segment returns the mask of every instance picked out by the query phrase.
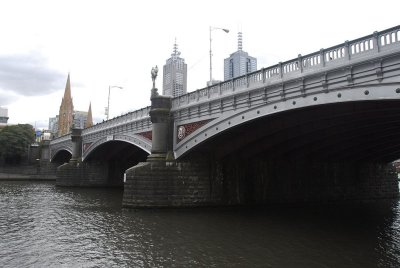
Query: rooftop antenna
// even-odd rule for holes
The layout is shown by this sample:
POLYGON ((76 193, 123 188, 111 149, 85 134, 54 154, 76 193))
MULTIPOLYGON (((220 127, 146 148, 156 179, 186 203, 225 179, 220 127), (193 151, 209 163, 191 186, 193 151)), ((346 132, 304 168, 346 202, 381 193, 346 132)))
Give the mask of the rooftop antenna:
POLYGON ((173 48, 173 54, 170 55, 174 58, 179 57, 181 53, 178 51, 178 47, 176 39, 176 36, 175 38, 175 42, 173 48))
POLYGON ((241 51, 242 49, 242 32, 238 32, 238 50, 241 51))

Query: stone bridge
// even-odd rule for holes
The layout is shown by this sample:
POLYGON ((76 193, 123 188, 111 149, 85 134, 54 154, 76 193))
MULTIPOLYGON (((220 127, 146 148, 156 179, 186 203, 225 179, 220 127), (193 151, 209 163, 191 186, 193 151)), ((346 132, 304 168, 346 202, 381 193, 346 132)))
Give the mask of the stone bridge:
POLYGON ((152 96, 152 105, 83 130, 76 135, 68 135, 51 141, 50 153, 53 163, 73 162, 64 166, 65 173, 60 172, 58 185, 85 185, 122 184, 122 176, 126 175, 124 202, 125 206, 157 206, 262 203, 270 201, 380 198, 397 195, 398 190, 397 181, 393 179, 377 179, 392 172, 382 166, 400 158, 400 25, 392 28, 306 55, 270 67, 174 98, 162 96, 152 96), (70 180, 72 170, 76 169, 76 162, 86 167, 85 173, 74 173, 80 181, 70 180))

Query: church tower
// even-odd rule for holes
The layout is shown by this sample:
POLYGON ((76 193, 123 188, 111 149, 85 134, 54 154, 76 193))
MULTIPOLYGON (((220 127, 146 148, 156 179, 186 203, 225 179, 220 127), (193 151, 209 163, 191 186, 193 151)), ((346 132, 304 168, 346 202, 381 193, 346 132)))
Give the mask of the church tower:
POLYGON ((67 134, 71 132, 71 128, 73 123, 73 113, 74 109, 71 94, 70 78, 70 74, 68 74, 68 76, 65 89, 64 96, 61 103, 59 113, 58 134, 58 136, 62 136, 67 134))
POLYGON ((90 103, 88 112, 86 122, 85 121, 85 126, 83 127, 88 128, 92 126, 93 126, 92 112, 91 107, 91 103, 90 103))

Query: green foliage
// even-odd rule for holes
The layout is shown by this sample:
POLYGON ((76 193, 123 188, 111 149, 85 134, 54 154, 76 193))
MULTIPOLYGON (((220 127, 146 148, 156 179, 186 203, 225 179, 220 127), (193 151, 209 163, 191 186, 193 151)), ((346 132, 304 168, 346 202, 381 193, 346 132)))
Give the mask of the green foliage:
POLYGON ((21 124, 17 125, 13 125, 4 127, 0 132, 0 158, 3 158, 5 162, 10 163, 19 163, 27 154, 28 146, 35 141, 34 134, 34 130, 32 126, 28 124, 21 124))

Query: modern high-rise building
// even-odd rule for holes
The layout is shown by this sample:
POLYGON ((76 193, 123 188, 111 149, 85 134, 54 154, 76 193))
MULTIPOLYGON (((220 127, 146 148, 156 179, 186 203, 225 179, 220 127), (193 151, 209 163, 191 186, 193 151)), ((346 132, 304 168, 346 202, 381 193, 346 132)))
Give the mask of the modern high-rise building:
POLYGON ((91 126, 94 124, 89 122, 93 120, 91 118, 91 112, 90 110, 90 115, 89 117, 89 112, 81 111, 74 111, 73 120, 73 124, 74 128, 83 129, 91 126))
POLYGON ((224 59, 224 80, 228 80, 257 70, 257 59, 248 55, 248 53, 242 50, 243 45, 242 44, 242 34, 240 31, 238 34, 238 50, 231 54, 229 58, 224 59))
POLYGON ((171 58, 167 59, 166 63, 163 67, 163 95, 175 97, 186 94, 187 90, 187 66, 183 58, 179 57, 181 53, 178 51, 178 47, 175 40, 173 51, 171 58))
POLYGON ((1 108, 0 106, 0 126, 4 126, 7 125, 8 119, 9 119, 8 114, 8 109, 6 108, 1 108))
POLYGON ((49 118, 49 124, 48 129, 50 133, 52 133, 53 136, 58 134, 58 120, 59 122, 58 117, 60 116, 56 115, 58 116, 49 118))

